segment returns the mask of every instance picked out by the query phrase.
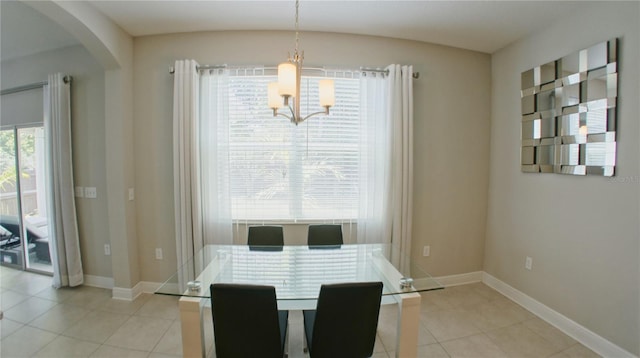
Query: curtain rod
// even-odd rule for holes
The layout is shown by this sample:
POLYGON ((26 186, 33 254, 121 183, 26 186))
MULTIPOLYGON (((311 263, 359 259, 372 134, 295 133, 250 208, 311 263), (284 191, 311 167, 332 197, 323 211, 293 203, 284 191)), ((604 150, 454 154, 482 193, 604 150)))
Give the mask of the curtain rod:
MULTIPOLYGON (((361 72, 362 71, 369 72, 375 72, 384 73, 388 75, 389 71, 390 70, 375 68, 360 67, 361 72)), ((420 73, 418 72, 413 72, 412 74, 412 78, 414 79, 418 79, 420 75, 420 73)))
MULTIPOLYGON (((1 90, 0 95, 4 95, 30 90, 44 87, 44 86, 48 85, 48 81, 42 81, 44 82, 40 82, 19 86, 15 87, 1 90)), ((72 80, 72 76, 66 75, 63 79, 65 83, 70 83, 72 80)))
MULTIPOLYGON (((221 65, 198 65, 196 70, 219 69, 225 68, 229 67, 225 64, 221 65)), ((358 70, 368 72, 376 72, 388 74, 389 70, 376 68, 360 67, 358 70)), ((417 72, 413 72, 412 75, 413 79, 418 79, 421 73, 417 72)), ((172 66, 170 66, 169 71, 170 74, 174 74, 176 69, 172 66)), ((318 70, 326 70, 323 68, 316 68, 318 67, 310 68, 306 67, 305 69, 318 70)), ((265 67, 265 69, 275 69, 278 67, 265 67)))

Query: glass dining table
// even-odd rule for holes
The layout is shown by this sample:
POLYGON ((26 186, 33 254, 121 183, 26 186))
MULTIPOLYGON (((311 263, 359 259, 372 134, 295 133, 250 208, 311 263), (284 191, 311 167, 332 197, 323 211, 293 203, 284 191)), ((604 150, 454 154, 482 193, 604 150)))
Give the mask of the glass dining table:
POLYGON ((182 331, 183 357, 204 357, 206 353, 203 326, 203 308, 210 303, 210 285, 216 283, 228 283, 269 285, 275 287, 279 310, 292 310, 315 309, 321 285, 336 283, 378 281, 383 282, 383 295, 381 304, 398 304, 398 330, 395 351, 397 357, 415 357, 417 353, 421 292, 442 289, 442 285, 417 265, 397 254, 391 245, 379 244, 346 244, 335 246, 308 246, 296 245, 288 246, 206 245, 156 290, 156 294, 179 296, 179 306, 182 331), (394 264, 403 268, 398 270, 394 264))

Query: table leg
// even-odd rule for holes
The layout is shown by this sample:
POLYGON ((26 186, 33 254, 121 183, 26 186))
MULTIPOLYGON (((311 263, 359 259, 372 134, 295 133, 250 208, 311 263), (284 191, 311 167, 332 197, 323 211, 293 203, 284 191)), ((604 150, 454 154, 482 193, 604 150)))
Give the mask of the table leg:
POLYGON ((181 326, 183 353, 183 358, 202 358, 206 357, 203 324, 203 315, 204 299, 196 297, 182 297, 179 301, 179 305, 181 326))
MULTIPOLYGON (((419 329, 421 294, 414 292, 395 295, 394 297, 398 305, 398 319, 396 349, 396 357, 401 358, 415 358, 417 354, 418 335, 419 329)), ((388 283, 393 283, 398 284, 403 277, 391 263, 383 257, 373 255, 372 260, 373 264, 382 275, 387 279, 388 283)))
POLYGON ((419 331, 420 307, 421 295, 417 293, 403 294, 398 296, 398 323, 396 349, 396 357, 400 358, 417 357, 418 335, 419 331))

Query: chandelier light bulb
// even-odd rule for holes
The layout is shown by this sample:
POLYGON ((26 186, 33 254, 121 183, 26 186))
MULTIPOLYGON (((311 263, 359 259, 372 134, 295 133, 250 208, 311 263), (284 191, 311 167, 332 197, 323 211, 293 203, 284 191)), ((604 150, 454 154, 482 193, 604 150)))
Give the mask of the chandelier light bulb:
POLYGON ((281 107, 283 102, 281 97, 279 93, 279 87, 277 82, 272 82, 268 84, 268 106, 273 109, 276 110, 276 109, 281 107))
POLYGON ((296 97, 296 66, 292 63, 287 62, 281 63, 278 67, 278 83, 279 85, 278 92, 280 96, 289 96, 296 97))
POLYGON ((335 96, 334 81, 329 79, 319 80, 320 105, 323 107, 331 107, 335 105, 335 96))

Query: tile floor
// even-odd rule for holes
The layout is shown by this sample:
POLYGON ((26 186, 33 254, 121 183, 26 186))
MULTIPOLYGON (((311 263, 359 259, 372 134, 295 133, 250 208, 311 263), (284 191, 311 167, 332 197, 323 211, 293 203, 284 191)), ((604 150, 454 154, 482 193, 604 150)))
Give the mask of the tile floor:
MULTIPOLYGON (((17 357, 49 357, 53 358, 82 357, 179 357, 181 353, 180 325, 176 298, 150 294, 144 294, 132 302, 111 299, 111 290, 88 287, 56 290, 50 287, 51 278, 0 267, 0 307, 4 313, 0 330, 0 356, 4 358, 17 357)), ((419 343, 419 357, 550 357, 557 358, 599 356, 484 284, 476 283, 423 294, 419 343)), ((396 306, 382 306, 374 358, 393 357, 396 328, 396 306)), ((302 314, 294 311, 290 313, 289 342, 289 358, 305 357, 302 351, 302 314)), ((210 311, 206 311, 206 340, 209 344, 208 356, 213 358, 213 336, 210 311)))

